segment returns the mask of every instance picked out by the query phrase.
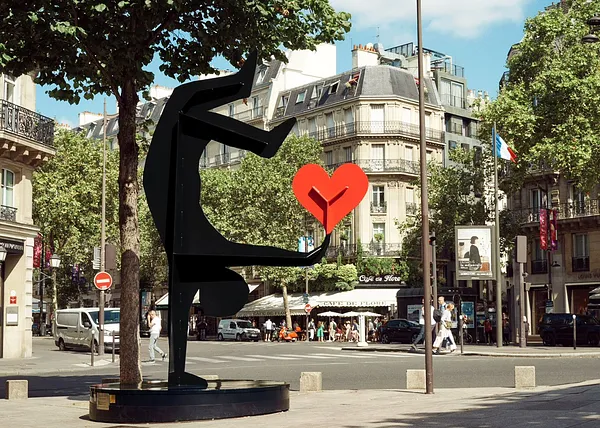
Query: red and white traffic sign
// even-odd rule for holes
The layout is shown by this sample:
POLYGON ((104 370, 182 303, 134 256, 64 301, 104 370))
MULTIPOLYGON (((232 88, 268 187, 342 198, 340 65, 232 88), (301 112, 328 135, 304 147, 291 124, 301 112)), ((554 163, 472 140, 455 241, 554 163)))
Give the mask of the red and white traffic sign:
POLYGON ((96 274, 94 278, 94 284, 96 288, 102 291, 109 290, 112 285, 113 281, 111 276, 108 272, 101 271, 96 274))
POLYGON ((306 304, 304 309, 307 314, 311 313, 312 307, 310 304, 306 304))

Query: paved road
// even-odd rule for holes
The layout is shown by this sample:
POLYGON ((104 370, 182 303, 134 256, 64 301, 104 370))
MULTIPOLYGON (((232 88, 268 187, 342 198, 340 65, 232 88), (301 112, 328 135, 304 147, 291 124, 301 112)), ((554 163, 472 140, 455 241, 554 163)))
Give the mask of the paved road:
MULTIPOLYGON (((202 375, 217 375, 222 378, 238 378, 284 380, 291 384, 292 389, 299 389, 298 380, 302 371, 319 371, 323 373, 323 387, 328 390, 347 389, 396 389, 405 387, 406 369, 420 369, 424 367, 423 355, 391 352, 358 352, 342 351, 339 345, 334 343, 278 343, 188 342, 187 371, 202 375)), ((558 359, 518 358, 498 358, 453 354, 434 356, 434 384, 436 388, 511 387, 514 383, 514 365, 535 365, 538 385, 557 385, 583 381, 597 377, 598 358, 562 358, 558 359)), ((34 341, 34 353, 38 364, 44 368, 44 373, 24 377, 30 379, 30 396, 83 395, 88 394, 88 386, 107 376, 118 375, 118 366, 110 364, 100 367, 86 369, 90 353, 72 351, 58 352, 50 339, 34 341)), ((167 377, 168 363, 158 361, 154 364, 142 362, 144 378, 160 379, 167 377)), ((142 339, 142 356, 147 359, 147 339, 142 339)), ((4 396, 4 378, 0 377, 0 397, 4 396)), ((160 346, 167 350, 166 340, 161 339, 160 346)))

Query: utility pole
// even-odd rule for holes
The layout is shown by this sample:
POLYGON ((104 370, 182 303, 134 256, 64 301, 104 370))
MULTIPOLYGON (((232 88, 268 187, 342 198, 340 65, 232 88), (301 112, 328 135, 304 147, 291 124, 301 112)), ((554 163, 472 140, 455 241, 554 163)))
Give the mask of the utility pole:
POLYGON ((498 156, 496 127, 496 123, 494 122, 492 141, 492 149, 494 153, 494 168, 495 184, 494 188, 495 208, 495 225, 494 229, 495 237, 495 244, 493 253, 495 253, 495 276, 496 286, 495 290, 496 298, 496 344, 498 348, 503 346, 502 310, 502 275, 500 267, 500 233, 498 188, 499 189, 497 160, 498 156))
MULTIPOLYGON (((430 242, 432 249, 432 270, 433 274, 432 277, 433 281, 432 285, 433 297, 433 305, 437 308, 438 295, 437 276, 437 270, 436 253, 437 247, 436 240, 435 231, 430 232, 430 242)), ((435 328, 435 332, 437 336, 438 330, 438 324, 436 322, 435 328)))
MULTIPOLYGON (((309 279, 308 272, 309 266, 305 266, 305 293, 308 300, 309 290, 309 279)), ((304 242, 305 252, 308 253, 308 221, 307 219, 305 226, 306 229, 305 232, 304 242)), ((309 341, 309 329, 308 331, 310 313, 308 311, 306 314, 306 341, 309 341)))
MULTIPOLYGON (((103 122, 103 144, 102 142, 103 151, 102 188, 101 205, 101 237, 100 260, 100 271, 105 272, 105 239, 106 195, 106 127, 107 123, 106 112, 106 99, 104 99, 103 122)), ((104 290, 99 290, 99 324, 98 355, 104 355, 104 317, 105 295, 104 290)))
POLYGON ((426 394, 433 394, 433 369, 432 346, 431 323, 431 291, 430 276, 427 269, 430 265, 430 254, 427 244, 429 237, 428 187, 427 174, 427 151, 425 121, 425 87, 423 58, 422 21, 421 0, 417 0, 417 22, 418 44, 418 64, 419 96, 419 120, 420 142, 420 168, 421 190, 422 232, 421 236, 423 275, 424 299, 425 337, 425 360, 426 382, 426 394))
POLYGON ((41 277, 40 290, 40 336, 45 336, 46 330, 46 322, 44 318, 44 300, 45 278, 45 272, 44 272, 46 265, 46 250, 45 246, 46 242, 45 237, 42 237, 42 251, 40 263, 40 273, 41 277))

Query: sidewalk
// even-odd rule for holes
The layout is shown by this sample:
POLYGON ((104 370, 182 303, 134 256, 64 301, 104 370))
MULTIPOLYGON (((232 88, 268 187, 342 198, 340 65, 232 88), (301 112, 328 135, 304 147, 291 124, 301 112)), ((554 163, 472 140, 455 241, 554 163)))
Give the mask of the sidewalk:
MULTIPOLYGON (((435 394, 427 395, 419 391, 395 390, 341 390, 307 394, 292 392, 290 411, 283 413, 243 418, 208 421, 188 422, 184 426, 208 428, 243 427, 248 428, 266 428, 271 427, 304 428, 308 426, 327 426, 333 428, 358 428, 366 427, 389 428, 401 426, 418 427, 478 427, 495 428, 535 426, 558 428, 594 428, 600 425, 600 380, 555 387, 541 387, 524 391, 507 388, 436 389, 435 394)), ((11 426, 38 428, 39 424, 32 415, 42 416, 46 427, 77 428, 81 427, 114 428, 115 424, 94 423, 88 420, 88 397, 51 397, 14 401, 0 400, 0 410, 3 420, 10 421, 11 426)), ((180 423, 152 424, 152 427, 169 428, 182 427, 180 423)))
MULTIPOLYGON (((553 347, 545 346, 529 346, 525 348, 521 348, 517 346, 511 345, 500 347, 485 345, 465 345, 463 355, 476 356, 511 357, 542 358, 553 358, 575 357, 600 358, 600 347, 579 347, 575 350, 571 347, 565 347, 557 346, 553 347)), ((410 345, 402 344, 386 344, 374 343, 364 347, 359 347, 354 344, 350 344, 341 348, 345 351, 376 352, 394 352, 417 353, 424 353, 424 349, 421 344, 416 351, 411 349, 410 345)), ((449 355, 461 355, 460 348, 460 344, 456 351, 449 355)))

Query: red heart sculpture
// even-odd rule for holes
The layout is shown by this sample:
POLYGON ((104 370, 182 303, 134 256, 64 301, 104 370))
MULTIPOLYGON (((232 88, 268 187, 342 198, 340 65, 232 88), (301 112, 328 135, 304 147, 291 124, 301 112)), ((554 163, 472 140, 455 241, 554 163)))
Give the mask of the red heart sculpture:
POLYGON ((338 223, 361 202, 368 190, 368 178, 361 168, 355 164, 347 163, 340 166, 330 178, 328 174, 321 166, 314 164, 308 164, 304 166, 296 173, 292 185, 294 193, 299 202, 324 226, 328 235, 338 223))

